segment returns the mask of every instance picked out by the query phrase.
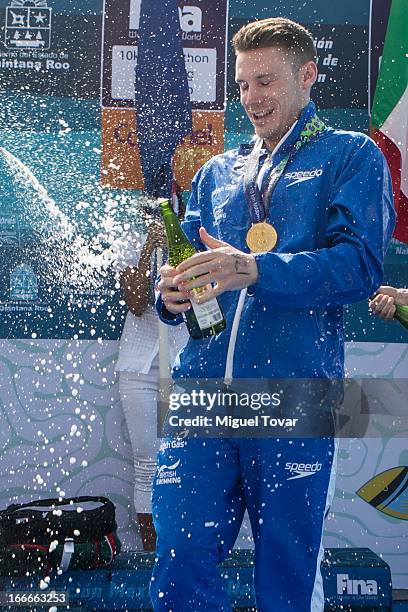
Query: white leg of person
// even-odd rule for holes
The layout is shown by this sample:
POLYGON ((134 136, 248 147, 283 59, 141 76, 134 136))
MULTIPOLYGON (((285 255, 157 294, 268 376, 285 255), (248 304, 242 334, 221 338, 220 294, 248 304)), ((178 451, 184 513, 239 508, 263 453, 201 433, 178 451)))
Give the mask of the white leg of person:
POLYGON ((141 374, 129 372, 119 372, 119 391, 123 410, 129 433, 133 454, 135 473, 135 480, 134 497, 135 509, 137 513, 151 513, 151 496, 152 482, 156 468, 156 458, 160 443, 157 437, 157 399, 159 375, 158 362, 155 358, 148 374, 141 374))

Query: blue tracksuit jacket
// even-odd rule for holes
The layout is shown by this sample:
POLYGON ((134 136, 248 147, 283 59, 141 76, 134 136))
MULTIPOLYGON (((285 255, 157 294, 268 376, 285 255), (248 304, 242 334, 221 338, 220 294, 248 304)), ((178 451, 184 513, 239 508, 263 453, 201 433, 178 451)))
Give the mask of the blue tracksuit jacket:
MULTIPOLYGON (((273 193, 266 218, 278 230, 278 244, 273 252, 255 255, 259 272, 258 282, 248 289, 240 320, 233 361, 232 377, 341 377, 343 373, 344 348, 342 305, 364 300, 377 289, 382 281, 384 254, 392 234, 395 220, 389 171, 382 153, 371 139, 360 133, 328 129, 322 136, 302 147, 287 166, 273 193)), ((212 236, 248 253, 245 237, 251 223, 243 188, 243 174, 245 161, 253 145, 249 144, 214 157, 202 167, 195 177, 183 227, 184 231, 197 248, 204 249, 198 238, 198 229, 202 224, 212 236)), ((237 291, 225 293, 219 297, 227 323, 225 331, 208 339, 189 341, 174 369, 173 377, 224 377, 227 351, 239 296, 237 291)), ((273 157, 275 166, 289 151, 315 107, 310 102, 294 129, 273 157)), ((181 316, 170 321, 159 298, 158 308, 162 318, 169 323, 181 323, 181 316)))

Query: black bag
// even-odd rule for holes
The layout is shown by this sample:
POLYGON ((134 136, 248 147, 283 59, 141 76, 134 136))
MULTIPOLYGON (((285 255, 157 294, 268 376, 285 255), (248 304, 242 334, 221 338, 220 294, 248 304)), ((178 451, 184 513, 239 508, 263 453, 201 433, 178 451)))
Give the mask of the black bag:
POLYGON ((107 497, 82 496, 66 499, 46 499, 23 504, 14 504, 0 512, 0 571, 1 575, 16 576, 40 573, 46 574, 53 570, 86 569, 109 566, 114 558, 120 551, 120 542, 116 534, 117 526, 115 516, 115 506, 107 497))

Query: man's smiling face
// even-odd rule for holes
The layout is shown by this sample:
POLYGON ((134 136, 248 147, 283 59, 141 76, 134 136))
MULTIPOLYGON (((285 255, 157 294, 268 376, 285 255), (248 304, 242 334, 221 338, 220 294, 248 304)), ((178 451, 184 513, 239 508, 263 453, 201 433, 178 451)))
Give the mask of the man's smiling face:
POLYGON ((307 64, 299 68, 294 63, 294 55, 288 51, 274 47, 268 47, 239 52, 236 59, 236 72, 235 79, 240 89, 240 100, 255 130, 256 135, 264 140, 270 150, 274 147, 298 117, 302 109, 308 102, 310 90, 310 86, 304 87, 307 64))

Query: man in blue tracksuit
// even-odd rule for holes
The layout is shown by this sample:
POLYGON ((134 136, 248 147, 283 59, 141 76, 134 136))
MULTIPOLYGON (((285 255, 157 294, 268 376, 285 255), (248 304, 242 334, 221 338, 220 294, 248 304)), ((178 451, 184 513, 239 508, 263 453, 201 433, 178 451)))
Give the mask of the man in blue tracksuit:
MULTIPOLYGON (((317 77, 315 50, 310 34, 298 24, 279 17, 248 24, 235 35, 236 75, 244 108, 255 129, 256 141, 211 159, 196 175, 183 227, 189 238, 202 250, 176 267, 162 266, 159 288, 161 294, 157 306, 162 320, 178 325, 190 299, 203 303, 218 295, 226 320, 226 329, 215 337, 189 341, 172 372, 175 379, 225 378, 229 381, 247 378, 342 378, 344 362, 343 305, 365 299, 381 285, 384 253, 394 226, 390 177, 384 158, 374 143, 363 134, 330 129, 318 118, 309 92, 317 77), (206 287, 200 295, 192 297, 192 288, 206 287)), ((323 596, 320 569, 323 521, 333 493, 334 445, 332 437, 249 438, 189 438, 162 445, 153 495, 153 511, 158 537, 156 562, 150 591, 156 612, 216 612, 231 610, 216 564, 228 556, 239 530, 244 511, 248 509, 255 543, 255 587, 258 611, 267 612, 322 612, 323 596)))

